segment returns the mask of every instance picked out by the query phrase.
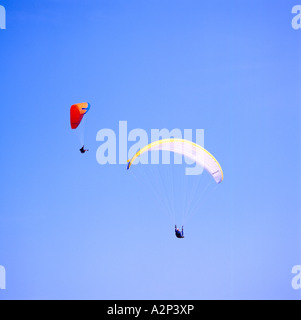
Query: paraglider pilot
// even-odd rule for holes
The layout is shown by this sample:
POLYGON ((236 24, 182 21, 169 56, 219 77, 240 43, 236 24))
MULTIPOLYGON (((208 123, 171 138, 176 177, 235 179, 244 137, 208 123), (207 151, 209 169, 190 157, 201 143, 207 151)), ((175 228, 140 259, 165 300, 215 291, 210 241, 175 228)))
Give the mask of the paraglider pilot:
POLYGON ((180 231, 177 227, 176 225, 175 227, 175 234, 177 238, 184 238, 184 227, 182 227, 182 231, 180 231))
POLYGON ((84 147, 84 145, 80 150, 81 153, 83 154, 88 151, 90 150, 86 150, 84 147))

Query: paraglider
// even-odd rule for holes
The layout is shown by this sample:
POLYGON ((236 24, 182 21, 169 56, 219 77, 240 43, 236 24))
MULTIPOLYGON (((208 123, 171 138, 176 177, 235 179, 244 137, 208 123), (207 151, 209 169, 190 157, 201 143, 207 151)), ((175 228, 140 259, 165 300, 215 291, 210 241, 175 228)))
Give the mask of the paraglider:
POLYGON ((84 147, 84 145, 80 150, 81 153, 83 154, 89 151, 90 150, 86 150, 84 147))
MULTIPOLYGON (((72 130, 76 130, 80 125, 84 117, 88 112, 90 109, 90 104, 85 102, 86 103, 81 103, 72 105, 70 109, 70 120, 71 128, 72 130)), ((83 154, 90 150, 88 150, 84 149, 84 144, 80 151, 83 154)), ((82 135, 81 139, 82 145, 84 142, 84 135, 82 132, 81 136, 82 135)))
POLYGON ((173 152, 184 156, 192 160, 201 166, 213 177, 217 184, 220 184, 223 180, 223 172, 221 167, 217 160, 206 150, 202 147, 190 141, 182 139, 167 139, 154 142, 148 145, 139 151, 134 155, 132 159, 128 160, 128 165, 127 169, 129 170, 134 162, 138 157, 144 153, 157 150, 173 152))
POLYGON ((182 225, 182 231, 180 231, 177 227, 176 225, 175 227, 175 234, 177 238, 179 238, 183 239, 184 237, 184 228, 182 225))
MULTIPOLYGON (((153 151, 166 151, 175 153, 180 155, 189 159, 194 163, 200 166, 207 171, 217 184, 220 184, 223 180, 223 171, 220 165, 216 159, 209 152, 199 145, 188 140, 180 139, 165 139, 163 140, 156 141, 146 146, 136 153, 128 162, 127 170, 129 170, 136 159, 145 153, 153 151)), ((175 234, 177 238, 184 238, 184 227, 181 232, 175 225, 175 234)), ((181 194, 179 197, 183 196, 181 194)))
POLYGON ((75 104, 71 106, 70 113, 70 119, 71 127, 73 130, 78 128, 84 116, 90 109, 90 104, 88 103, 78 103, 80 104, 75 104))

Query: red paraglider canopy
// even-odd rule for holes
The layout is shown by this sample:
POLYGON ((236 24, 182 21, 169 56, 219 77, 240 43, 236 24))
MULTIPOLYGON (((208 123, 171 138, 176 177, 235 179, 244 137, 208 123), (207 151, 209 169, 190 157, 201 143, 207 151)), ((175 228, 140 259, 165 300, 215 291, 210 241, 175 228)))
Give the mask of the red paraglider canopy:
POLYGON ((70 111, 70 118, 71 128, 73 129, 77 129, 77 128, 80 124, 85 114, 89 111, 90 107, 90 104, 88 103, 81 103, 73 105, 72 104, 70 111))

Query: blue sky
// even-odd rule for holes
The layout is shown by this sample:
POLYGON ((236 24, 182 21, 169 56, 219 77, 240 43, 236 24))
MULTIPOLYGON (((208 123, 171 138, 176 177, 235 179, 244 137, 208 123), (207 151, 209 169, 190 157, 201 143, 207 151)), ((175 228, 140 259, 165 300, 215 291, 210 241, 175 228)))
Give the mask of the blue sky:
POLYGON ((301 264, 300 239, 301 143, 300 120, 300 43, 301 31, 291 29, 292 8, 298 2, 287 0, 274 1, 264 0, 228 1, 168 0, 105 0, 47 0, 12 1, 0 0, 7 13, 7 30, 0 30, 0 104, 2 109, 1 146, 0 264, 7 269, 7 290, 0 292, 0 299, 300 299, 300 293, 291 288, 292 266, 301 264), (145 189, 140 187, 123 165, 101 166, 96 161, 97 142, 96 135, 101 128, 111 128, 117 132, 120 120, 128 121, 129 130, 139 128, 149 131, 153 128, 205 129, 205 146, 221 162, 225 177, 223 183, 205 197, 204 204, 186 225, 186 239, 180 242, 174 237, 173 226, 162 208, 145 189), (91 151, 84 156, 79 154, 79 141, 69 127, 69 109, 72 104, 87 100, 93 105, 87 118, 85 142, 91 151))

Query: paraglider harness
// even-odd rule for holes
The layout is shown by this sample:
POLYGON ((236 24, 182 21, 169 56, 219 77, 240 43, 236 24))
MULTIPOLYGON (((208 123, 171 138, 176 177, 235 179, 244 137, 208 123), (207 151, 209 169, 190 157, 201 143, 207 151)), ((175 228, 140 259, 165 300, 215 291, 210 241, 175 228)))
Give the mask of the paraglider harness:
POLYGON ((182 231, 180 231, 177 227, 176 225, 175 227, 175 234, 177 238, 184 238, 184 229, 182 226, 182 231))
POLYGON ((81 153, 83 154, 88 151, 90 150, 85 150, 84 147, 84 145, 80 150, 81 153))

